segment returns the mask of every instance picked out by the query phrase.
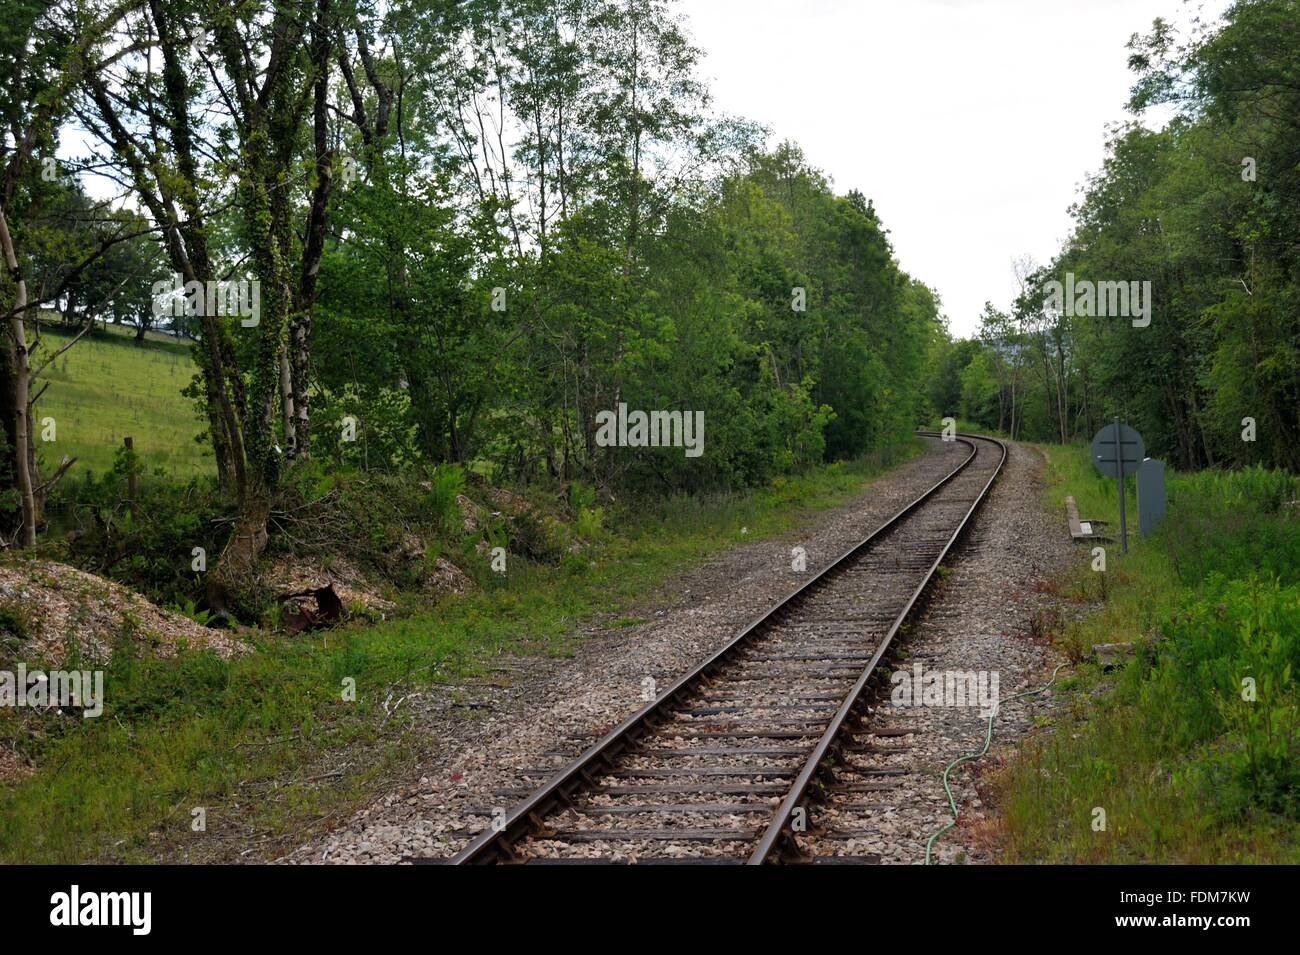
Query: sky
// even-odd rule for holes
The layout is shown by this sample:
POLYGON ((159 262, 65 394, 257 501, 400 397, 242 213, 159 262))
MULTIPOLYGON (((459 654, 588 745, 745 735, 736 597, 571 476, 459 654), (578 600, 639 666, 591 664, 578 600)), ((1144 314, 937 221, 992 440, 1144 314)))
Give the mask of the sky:
MULTIPOLYGON (((801 145, 809 162, 831 176, 837 193, 857 189, 874 201, 903 269, 938 290, 954 336, 973 333, 986 300, 1005 309, 1017 290, 1012 261, 1027 254, 1041 264, 1049 261, 1070 233, 1069 206, 1105 156, 1106 126, 1132 118, 1124 108, 1132 82, 1125 46, 1132 33, 1147 33, 1156 16, 1183 24, 1195 9, 1179 0, 682 0, 677 5, 704 55, 701 74, 710 81, 716 109, 770 126, 774 143, 787 138, 801 145)), ((1205 15, 1216 16, 1227 2, 1204 0, 1205 15)))

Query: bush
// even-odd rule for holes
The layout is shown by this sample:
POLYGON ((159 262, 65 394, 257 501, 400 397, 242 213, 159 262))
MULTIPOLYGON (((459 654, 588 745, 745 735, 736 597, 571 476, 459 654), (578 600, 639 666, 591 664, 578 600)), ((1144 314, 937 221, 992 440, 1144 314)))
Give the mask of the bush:
POLYGON ((578 514, 574 526, 577 535, 586 541, 597 541, 605 535, 603 526, 604 512, 603 508, 597 507, 595 508, 583 508, 578 514))
POLYGON ((466 484, 466 476, 462 466, 451 463, 437 466, 430 479, 431 486, 422 502, 425 515, 436 527, 445 532, 459 529, 461 516, 458 499, 464 492, 466 484))
POLYGON ((591 508, 595 505, 597 498, 595 490, 579 481, 573 481, 568 487, 568 503, 571 513, 575 516, 579 516, 583 511, 591 508))
MULTIPOLYGON (((97 478, 92 473, 57 486, 51 510, 59 515, 60 528, 68 532, 67 558, 79 566, 134 589, 160 605, 181 604, 202 590, 192 569, 194 547, 203 547, 210 565, 219 553, 229 529, 219 521, 226 509, 213 480, 199 477, 183 483, 167 480, 159 474, 141 480, 134 514, 125 497, 126 476, 139 468, 134 456, 120 449, 114 469, 97 478)), ((60 542, 48 539, 47 548, 60 542)))
POLYGON ((1233 785, 1241 799, 1223 801, 1236 811, 1249 804, 1300 819, 1300 689, 1294 676, 1300 671, 1300 587, 1281 587, 1277 582, 1251 579, 1219 585, 1214 596, 1191 606, 1170 628, 1169 665, 1164 668, 1166 690, 1149 703, 1163 707, 1177 706, 1185 712, 1186 725, 1204 737, 1227 734, 1228 744, 1205 758, 1213 777, 1233 785))
POLYGON ((1296 499, 1300 479, 1281 471, 1256 465, 1229 472, 1203 471, 1188 475, 1179 475, 1178 483, 1185 491, 1198 498, 1218 501, 1224 509, 1233 510, 1244 508, 1258 509, 1267 514, 1274 514, 1285 504, 1296 499))
POLYGON ((542 518, 534 510, 525 510, 510 519, 508 530, 510 544, 509 548, 512 552, 543 563, 557 563, 562 555, 564 548, 542 518))
POLYGON ((1200 472, 1190 475, 1178 475, 1169 482, 1169 507, 1180 516, 1164 523, 1159 534, 1181 583, 1192 588, 1216 574, 1225 578, 1244 579, 1253 574, 1279 578, 1283 584, 1300 583, 1300 562, 1293 557, 1300 552, 1300 514, 1284 505, 1296 496, 1296 479, 1284 472, 1255 467, 1236 472, 1200 472))

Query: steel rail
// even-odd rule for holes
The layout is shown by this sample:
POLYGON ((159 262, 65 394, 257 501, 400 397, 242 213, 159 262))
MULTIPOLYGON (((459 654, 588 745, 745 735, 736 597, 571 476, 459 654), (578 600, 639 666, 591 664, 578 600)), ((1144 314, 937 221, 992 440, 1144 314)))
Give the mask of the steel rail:
MULTIPOLYGON (((594 784, 594 777, 613 767, 613 760, 656 724, 657 719, 670 709, 670 704, 695 688, 699 682, 728 661, 752 637, 793 609, 805 596, 857 559, 862 552, 890 533, 970 465, 980 453, 971 435, 956 435, 956 439, 972 449, 962 462, 867 536, 840 555, 826 567, 751 622, 718 651, 673 683, 668 689, 617 725, 505 815, 499 823, 479 834, 447 863, 452 865, 483 864, 519 861, 513 846, 528 835, 547 833, 544 817, 558 807, 573 805, 572 793, 584 785, 594 784)), ((843 724, 842 715, 837 712, 836 724, 843 724)), ((922 435, 937 436, 932 432, 917 432, 922 435)), ((891 638, 902 617, 890 631, 891 638)), ((907 607, 915 604, 916 594, 907 607)), ((855 686, 854 697, 861 691, 855 686)))
MULTIPOLYGON (((989 441, 1001 449, 1001 456, 993 472, 970 506, 881 642, 809 755, 784 800, 747 861, 751 865, 762 864, 777 860, 780 856, 779 850, 792 838, 791 822, 794 812, 807 797, 809 787, 827 757, 836 745, 841 733, 897 634, 908 618, 939 567, 968 525, 975 511, 984 500, 990 487, 1000 473, 1007 456, 1007 447, 1001 440, 979 436, 978 440, 989 441)), ((962 434, 963 438, 977 437, 962 434)))

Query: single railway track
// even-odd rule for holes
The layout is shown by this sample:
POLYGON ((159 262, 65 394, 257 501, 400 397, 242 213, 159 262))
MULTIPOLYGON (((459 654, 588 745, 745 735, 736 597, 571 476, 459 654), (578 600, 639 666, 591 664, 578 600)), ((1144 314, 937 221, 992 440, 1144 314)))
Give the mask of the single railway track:
POLYGON ((892 786, 905 767, 863 764, 858 755, 904 752, 891 738, 860 727, 897 638, 1006 461, 1007 447, 995 439, 959 434, 969 452, 959 464, 872 533, 745 628, 715 654, 684 675, 557 772, 544 768, 522 772, 546 780, 449 860, 451 864, 599 862, 633 858, 640 863, 759 864, 773 862, 872 862, 833 848, 861 833, 819 830, 809 815, 820 802, 869 809, 861 800, 892 786), (820 846, 816 858, 800 845, 801 833, 814 833, 820 846))

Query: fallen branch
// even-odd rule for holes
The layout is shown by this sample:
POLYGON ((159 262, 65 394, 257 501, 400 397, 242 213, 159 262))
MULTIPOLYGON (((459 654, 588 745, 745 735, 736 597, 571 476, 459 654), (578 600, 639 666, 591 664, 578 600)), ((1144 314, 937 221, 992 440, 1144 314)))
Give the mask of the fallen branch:
POLYGON ((34 493, 38 495, 42 494, 52 487, 64 476, 67 471, 78 459, 65 454, 59 466, 51 477, 37 487, 34 493))

